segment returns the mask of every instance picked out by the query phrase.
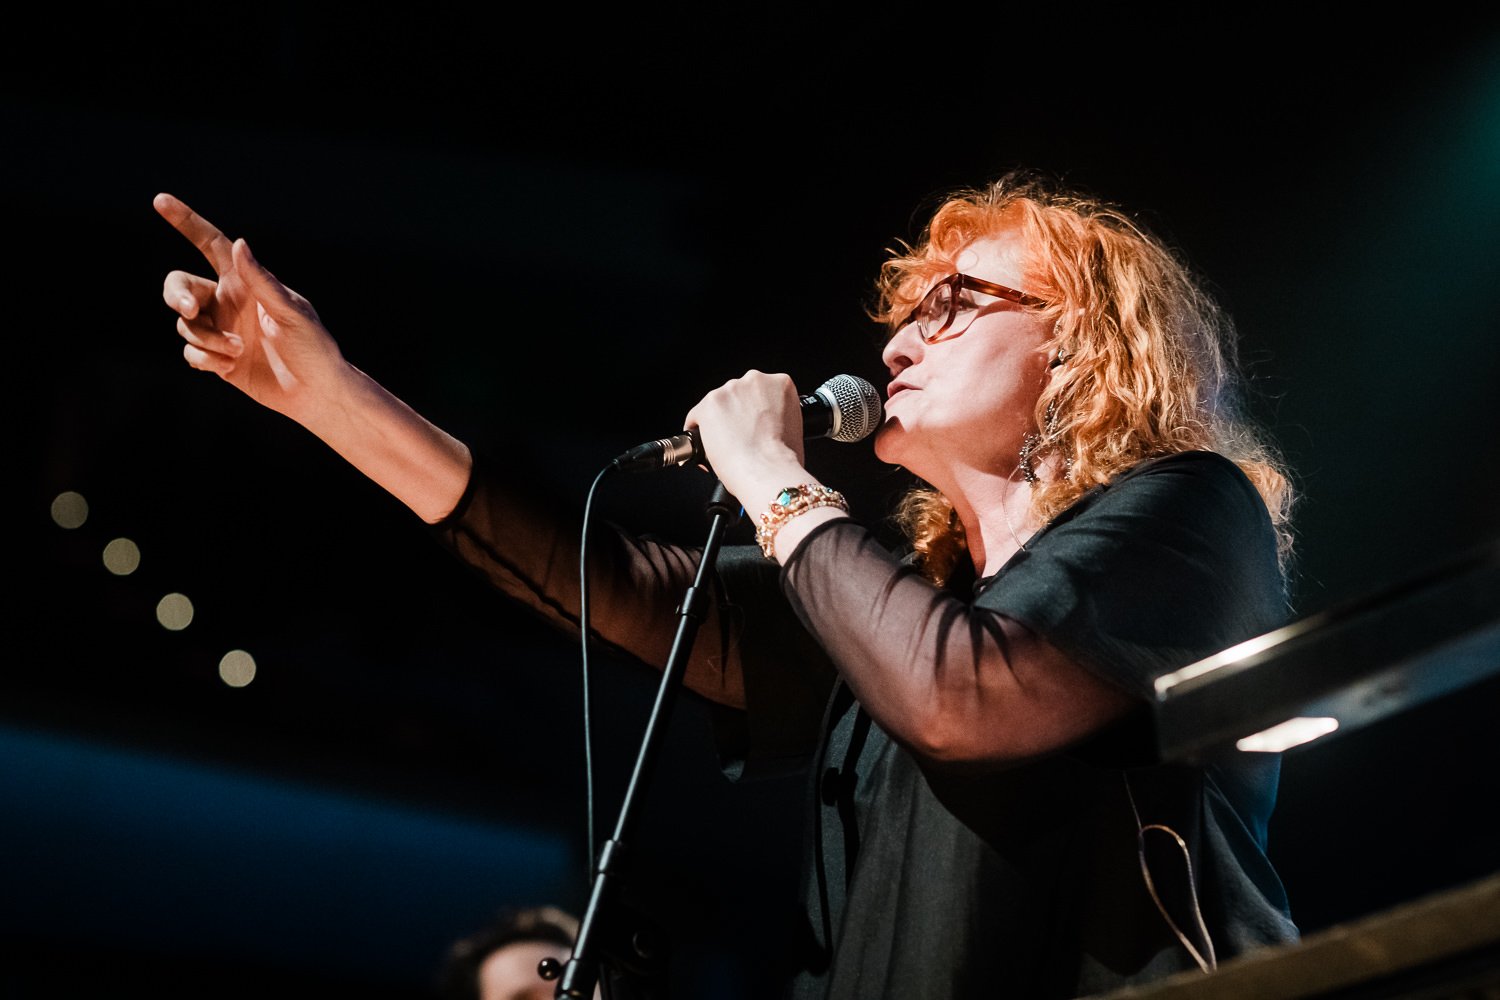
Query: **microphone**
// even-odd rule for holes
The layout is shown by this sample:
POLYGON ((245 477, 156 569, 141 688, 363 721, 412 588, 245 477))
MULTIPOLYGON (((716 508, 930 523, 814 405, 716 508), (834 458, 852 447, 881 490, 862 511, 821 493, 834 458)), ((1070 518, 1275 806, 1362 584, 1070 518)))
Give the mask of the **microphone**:
MULTIPOLYGON (((850 443, 861 440, 874 431, 883 418, 883 406, 879 393, 871 383, 856 376, 842 374, 829 379, 812 393, 799 396, 805 438, 827 437, 840 442, 850 443)), ((617 472, 667 468, 705 460, 698 434, 695 429, 669 438, 655 440, 636 446, 614 459, 611 465, 617 472)))

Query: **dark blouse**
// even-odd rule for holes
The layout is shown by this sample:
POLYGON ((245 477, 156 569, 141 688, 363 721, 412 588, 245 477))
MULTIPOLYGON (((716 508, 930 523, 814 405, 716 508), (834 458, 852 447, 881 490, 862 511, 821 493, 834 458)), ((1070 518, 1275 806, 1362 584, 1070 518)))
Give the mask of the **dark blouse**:
MULTIPOLYGON (((1285 609, 1270 520, 1254 488, 1232 462, 1199 451, 1148 462, 1088 494, 1039 532, 994 576, 936 590, 855 521, 832 521, 811 533, 782 570, 750 546, 725 546, 717 563, 718 608, 694 649, 701 670, 730 663, 744 673, 746 712, 721 712, 721 752, 732 778, 796 766, 809 772, 810 821, 803 877, 806 925, 792 997, 1076 997, 1197 966, 1148 893, 1142 857, 1163 907, 1196 951, 1224 960, 1258 946, 1296 940, 1282 886, 1264 851, 1280 763, 1277 756, 1231 752, 1201 767, 1154 761, 1148 707, 1154 677, 1283 624, 1285 609), (961 669, 1002 638, 1000 615, 1042 636, 1083 667, 1138 698, 1138 709, 1115 725, 1058 753, 1014 765, 941 765, 919 758, 876 726, 853 692, 876 696, 900 671, 961 669)), ((558 624, 577 625, 577 530, 549 508, 495 484, 482 461, 459 508, 437 528, 438 537, 500 587, 558 624)), ((590 538, 590 624, 603 641, 649 660, 654 630, 676 628, 671 609, 692 575, 693 553, 603 528, 590 538)))

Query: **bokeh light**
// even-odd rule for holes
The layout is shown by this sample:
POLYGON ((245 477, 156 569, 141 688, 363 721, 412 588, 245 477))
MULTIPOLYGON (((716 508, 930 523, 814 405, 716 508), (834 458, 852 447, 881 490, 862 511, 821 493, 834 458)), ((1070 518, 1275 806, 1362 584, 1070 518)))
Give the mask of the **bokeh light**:
POLYGON ((76 529, 84 524, 88 515, 88 503, 81 494, 71 491, 65 491, 54 498, 50 509, 51 517, 58 526, 67 529, 76 529))
POLYGON ((141 556, 138 546, 130 538, 115 538, 105 546, 102 556, 105 567, 113 574, 122 576, 131 574, 139 567, 141 556))
POLYGON ((247 651, 236 649, 228 652, 221 659, 219 665, 219 675, 225 684, 238 688, 245 687, 255 679, 256 665, 254 658, 247 651))
POLYGON ((175 631, 183 630, 191 624, 194 613, 193 605, 185 595, 173 592, 166 595, 159 601, 156 610, 157 621, 165 628, 175 631))

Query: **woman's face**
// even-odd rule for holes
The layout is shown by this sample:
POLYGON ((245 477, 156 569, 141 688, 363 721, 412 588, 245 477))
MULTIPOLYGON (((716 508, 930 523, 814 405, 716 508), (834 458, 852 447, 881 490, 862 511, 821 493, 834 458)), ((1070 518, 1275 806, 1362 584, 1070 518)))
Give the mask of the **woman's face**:
MULTIPOLYGON (((1046 319, 1007 299, 963 290, 978 311, 970 325, 959 335, 924 344, 914 323, 900 329, 881 353, 891 376, 884 420, 875 440, 875 453, 884 462, 900 465, 939 488, 951 480, 950 471, 965 467, 1004 475, 1014 470, 1025 435, 1035 429, 1034 410, 1048 372, 1046 349, 1052 327, 1046 319)), ((1027 292, 1020 268, 1022 245, 1019 233, 1008 231, 972 243, 955 258, 956 271, 1027 292)))

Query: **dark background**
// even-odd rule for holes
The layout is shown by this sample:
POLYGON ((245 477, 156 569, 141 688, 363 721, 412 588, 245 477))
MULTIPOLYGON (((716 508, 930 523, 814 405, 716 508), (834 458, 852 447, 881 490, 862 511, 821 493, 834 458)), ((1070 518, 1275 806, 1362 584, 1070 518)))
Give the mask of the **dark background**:
MULTIPOLYGON (((446 945, 505 903, 583 904, 587 789, 578 647, 485 592, 408 514, 304 431, 185 365, 159 288, 167 271, 204 265, 150 208, 156 191, 177 193, 312 300, 350 359, 438 423, 579 507, 597 469, 629 445, 672 431, 703 392, 751 368, 790 372, 802 387, 846 371, 879 381, 878 332, 863 316, 877 266, 942 192, 1030 164, 1125 204, 1195 261, 1238 324, 1256 411, 1294 467, 1299 488, 1296 611, 1307 616, 1386 588, 1495 540, 1500 186, 1500 31, 1481 16, 1293 30, 1270 15, 1039 20, 1035 10, 1000 6, 885 17, 771 9, 735 19, 685 7, 647 17, 536 11, 513 25, 437 8, 332 17, 275 5, 254 10, 44 16, 7 36, 4 101, 10 435, 18 454, 10 651, 0 681, 0 786, 10 813, 0 831, 0 992, 24 997, 143 985, 159 995, 317 990, 327 995, 421 996, 446 945), (243 690, 218 680, 218 658, 235 647, 252 652, 259 672, 243 690), (168 633, 152 610, 169 591, 193 599, 193 625, 168 633), (140 570, 109 575, 99 552, 118 536, 141 546, 140 570), (47 511, 68 489, 88 499, 87 523, 63 531, 47 511)), ((1270 844, 1304 931, 1331 927, 1499 870, 1494 680, 1288 755, 1270 844)), ((794 888, 801 786, 794 779, 733 787, 716 772, 704 706, 678 702, 636 835, 631 895, 671 933, 678 996, 761 997, 794 888)), ((595 829, 609 831, 656 687, 652 674, 599 655, 591 685, 595 829)), ((687 471, 611 482, 596 499, 597 515, 696 544, 708 480, 687 471)), ((813 442, 808 460, 874 521, 907 483, 860 446, 813 442)))

